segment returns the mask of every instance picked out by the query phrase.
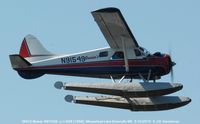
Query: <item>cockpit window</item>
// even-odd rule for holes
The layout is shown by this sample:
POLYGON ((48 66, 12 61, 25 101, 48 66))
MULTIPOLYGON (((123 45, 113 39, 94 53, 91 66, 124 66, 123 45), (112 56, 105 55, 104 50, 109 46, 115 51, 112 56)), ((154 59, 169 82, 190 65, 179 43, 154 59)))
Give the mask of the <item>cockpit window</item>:
POLYGON ((108 55, 108 51, 104 51, 99 53, 99 57, 107 57, 108 55))
POLYGON ((135 49, 134 49, 136 57, 137 56, 146 56, 150 55, 150 52, 145 49, 146 48, 139 47, 135 49))
POLYGON ((141 56, 142 55, 140 50, 138 49, 134 49, 136 57, 137 56, 141 56))
POLYGON ((144 48, 140 47, 138 48, 142 51, 144 51, 144 48))
POLYGON ((118 51, 114 53, 112 57, 112 59, 124 59, 124 55, 122 51, 118 51))

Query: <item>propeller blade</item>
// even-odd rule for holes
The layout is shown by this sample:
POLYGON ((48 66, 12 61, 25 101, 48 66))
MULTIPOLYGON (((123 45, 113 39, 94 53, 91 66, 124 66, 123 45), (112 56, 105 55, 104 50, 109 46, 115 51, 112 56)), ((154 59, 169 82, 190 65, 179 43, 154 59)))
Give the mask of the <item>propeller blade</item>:
POLYGON ((171 73, 171 83, 174 82, 174 75, 173 66, 171 69, 170 75, 171 73))
POLYGON ((174 82, 174 75, 173 66, 177 65, 176 64, 173 60, 172 62, 173 58, 172 60, 173 57, 171 48, 169 51, 169 54, 171 58, 171 68, 170 72, 171 76, 170 74, 171 82, 174 82))

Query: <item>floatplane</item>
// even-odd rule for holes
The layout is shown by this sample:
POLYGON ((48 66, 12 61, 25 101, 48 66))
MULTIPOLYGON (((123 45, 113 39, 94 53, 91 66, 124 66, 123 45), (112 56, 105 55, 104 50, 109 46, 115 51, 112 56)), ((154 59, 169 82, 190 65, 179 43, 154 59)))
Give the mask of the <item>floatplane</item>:
POLYGON ((68 102, 83 104, 128 109, 132 111, 146 111, 167 110, 183 106, 189 103, 191 99, 187 97, 171 96, 167 96, 165 95, 173 93, 182 89, 183 85, 179 83, 170 82, 155 82, 163 76, 169 74, 173 67, 176 63, 172 61, 170 55, 159 52, 152 54, 144 48, 139 45, 127 24, 119 9, 115 8, 105 8, 91 12, 94 19, 98 25, 109 45, 109 47, 71 54, 64 54, 60 55, 50 52, 41 44, 37 38, 32 35, 26 35, 22 42, 19 54, 10 55, 11 64, 13 69, 17 71, 20 76, 25 79, 34 79, 47 74, 75 76, 112 79, 112 83, 69 83, 57 82, 53 85, 59 89, 70 90, 103 94, 108 94, 105 96, 98 96, 94 97, 90 96, 77 96, 67 95, 64 99, 68 102), (132 83, 132 79, 139 79, 144 81, 140 83, 132 83), (124 79, 130 79, 130 82, 123 82, 124 79), (120 79, 117 82, 116 79, 120 79))

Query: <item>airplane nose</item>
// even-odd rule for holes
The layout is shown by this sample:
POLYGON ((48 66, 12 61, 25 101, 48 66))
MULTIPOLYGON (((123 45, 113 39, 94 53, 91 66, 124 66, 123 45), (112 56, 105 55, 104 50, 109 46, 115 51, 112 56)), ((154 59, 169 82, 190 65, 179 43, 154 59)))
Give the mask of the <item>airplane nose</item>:
POLYGON ((174 82, 174 75, 173 66, 175 66, 177 64, 173 61, 172 60, 170 55, 166 55, 168 56, 168 63, 169 69, 171 76, 171 82, 174 82))
POLYGON ((170 55, 168 55, 169 60, 168 60, 170 68, 173 69, 171 68, 177 64, 173 61, 172 60, 170 55))
POLYGON ((172 61, 171 60, 171 65, 172 67, 176 65, 176 63, 172 61))

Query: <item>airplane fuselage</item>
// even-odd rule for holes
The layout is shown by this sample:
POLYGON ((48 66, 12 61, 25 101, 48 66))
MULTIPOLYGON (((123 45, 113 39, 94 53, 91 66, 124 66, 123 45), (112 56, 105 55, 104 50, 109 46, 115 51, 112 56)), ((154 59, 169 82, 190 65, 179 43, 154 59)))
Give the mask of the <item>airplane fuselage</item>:
POLYGON ((66 75, 75 76, 93 77, 102 78, 110 78, 111 75, 114 78, 121 78, 123 75, 127 78, 141 78, 139 74, 141 74, 145 78, 147 78, 149 73, 152 73, 150 79, 156 79, 163 75, 168 74, 171 68, 170 66, 171 60, 168 54, 162 54, 158 53, 153 55, 150 54, 146 55, 142 53, 138 56, 131 54, 132 50, 128 50, 128 61, 129 71, 127 72, 125 68, 125 64, 123 52, 121 50, 117 50, 110 48, 101 48, 103 49, 98 49, 79 53, 66 55, 39 56, 26 57, 26 59, 32 65, 26 68, 22 68, 17 70, 22 77, 30 79, 35 78, 36 75, 41 76, 39 75, 48 74, 66 75))

